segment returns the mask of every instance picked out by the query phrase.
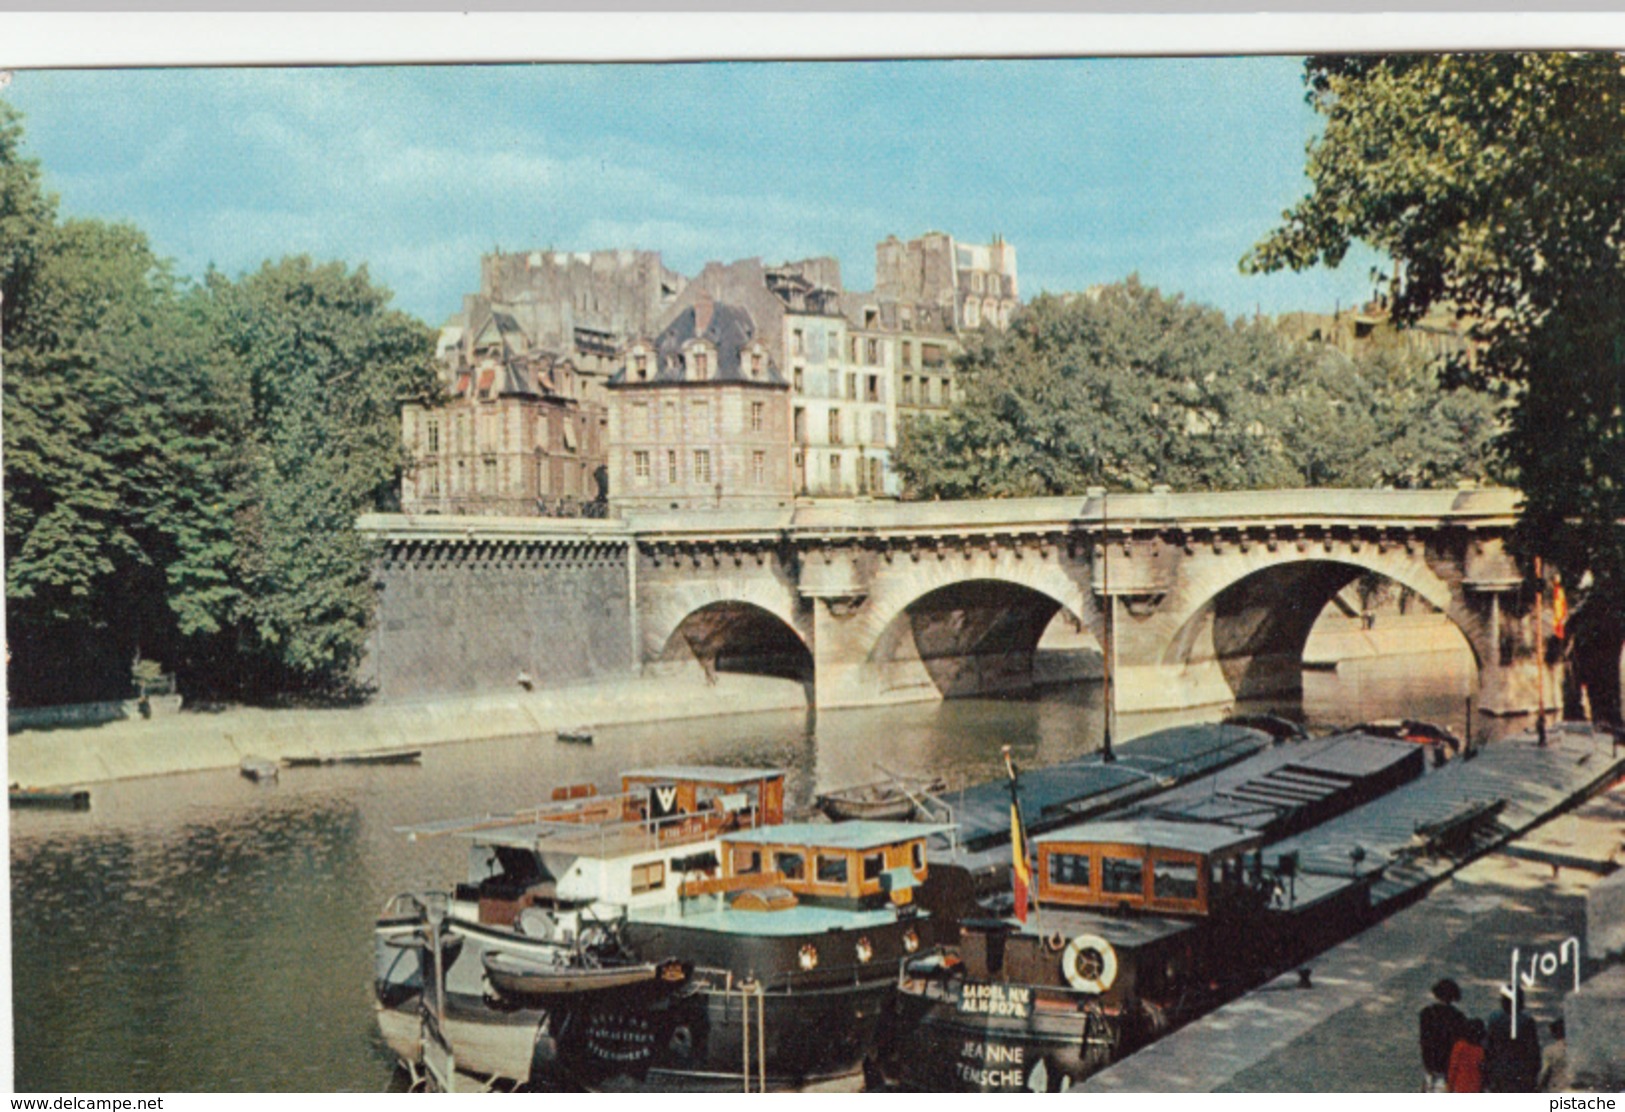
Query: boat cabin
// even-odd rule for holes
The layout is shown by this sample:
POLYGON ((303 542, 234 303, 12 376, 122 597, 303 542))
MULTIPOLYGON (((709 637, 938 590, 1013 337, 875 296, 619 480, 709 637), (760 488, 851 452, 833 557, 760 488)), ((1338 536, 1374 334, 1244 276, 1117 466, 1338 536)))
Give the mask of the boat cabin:
POLYGON ((908 905, 927 875, 926 838, 951 828, 927 824, 862 820, 835 824, 798 823, 767 827, 724 835, 721 850, 722 873, 716 878, 685 885, 684 896, 739 892, 733 902, 736 909, 750 906, 752 890, 778 889, 797 900, 811 900, 828 905, 861 908, 908 905))
POLYGON ((783 819, 784 771, 771 769, 734 769, 716 766, 670 766, 625 773, 620 794, 602 796, 575 789, 562 789, 550 803, 509 815, 430 824, 407 829, 413 838, 455 834, 470 840, 468 878, 454 894, 469 916, 484 924, 511 925, 531 906, 562 911, 596 907, 596 915, 675 902, 684 879, 716 876, 722 865, 717 839, 723 831, 747 830, 783 819))
POLYGON ((644 821, 692 827, 695 823, 678 821, 681 815, 702 820, 699 825, 712 829, 737 829, 779 824, 784 820, 784 770, 679 765, 629 771, 622 775, 622 794, 625 801, 626 821, 644 821))
POLYGON ((1254 887, 1247 882, 1258 868, 1259 833, 1220 824, 1139 818, 1098 822, 1037 837, 1037 902, 1043 906, 1203 917, 1245 900, 1254 887))

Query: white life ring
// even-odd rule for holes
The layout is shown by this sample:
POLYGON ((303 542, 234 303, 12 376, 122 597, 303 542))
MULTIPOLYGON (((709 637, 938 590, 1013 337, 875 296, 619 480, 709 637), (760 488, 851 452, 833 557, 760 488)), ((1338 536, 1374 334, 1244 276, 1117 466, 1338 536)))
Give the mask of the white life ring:
POLYGON ((1061 966, 1064 977, 1070 986, 1079 991, 1097 995, 1106 992, 1114 984, 1118 970, 1117 956, 1111 944, 1096 934, 1081 934, 1073 939, 1066 947, 1061 957, 1061 966), (1100 969, 1095 977, 1086 977, 1079 969, 1079 960, 1086 951, 1092 951, 1099 957, 1100 969))

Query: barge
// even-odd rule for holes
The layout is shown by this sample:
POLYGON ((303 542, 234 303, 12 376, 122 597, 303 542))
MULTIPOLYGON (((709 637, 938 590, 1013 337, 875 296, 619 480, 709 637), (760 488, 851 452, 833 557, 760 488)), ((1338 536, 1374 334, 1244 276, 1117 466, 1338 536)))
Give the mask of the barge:
POLYGON ((1618 779, 1625 765, 1611 740, 1583 729, 1557 732, 1549 746, 1527 737, 1500 742, 1438 767, 1413 742, 1350 734, 1274 748, 1211 777, 1152 797, 1105 817, 1056 829, 1033 839, 1037 905, 1031 910, 1005 895, 1001 905, 961 918, 958 942, 904 964, 883 1064, 888 1079, 901 1087, 929 1091, 1018 1091, 1066 1088, 1189 1020, 1369 926, 1465 863, 1618 779))

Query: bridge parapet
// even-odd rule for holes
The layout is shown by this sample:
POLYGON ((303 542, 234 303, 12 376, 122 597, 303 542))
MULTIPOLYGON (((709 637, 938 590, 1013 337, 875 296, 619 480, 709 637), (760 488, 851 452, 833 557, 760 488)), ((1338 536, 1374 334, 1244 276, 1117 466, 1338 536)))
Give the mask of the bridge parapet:
MULTIPOLYGON (((1120 603, 1117 643, 1125 678, 1137 675, 1145 699, 1242 698, 1297 681, 1302 642, 1321 605, 1361 573, 1381 574, 1415 591, 1460 627, 1480 665, 1483 701, 1507 710, 1526 705, 1534 674, 1533 594, 1504 544, 1520 505, 1517 491, 1492 489, 1424 491, 1303 490, 1177 494, 1165 492, 969 502, 804 504, 769 510, 637 512, 612 520, 369 515, 359 524, 389 552, 383 577, 420 599, 430 590, 460 601, 437 620, 451 630, 476 619, 500 626, 504 613, 469 601, 459 584, 507 584, 515 621, 544 612, 530 577, 545 576, 554 592, 579 579, 580 590, 547 599, 582 623, 594 620, 593 593, 610 592, 603 619, 624 623, 596 652, 606 662, 615 644, 630 646, 629 668, 699 658, 708 668, 732 654, 810 655, 819 706, 857 705, 1013 682, 1028 673, 1042 626, 1056 613, 1099 640, 1108 596, 1120 603), (424 566, 448 570, 438 580, 425 577, 424 566)), ((514 645, 533 654, 556 650, 561 642, 551 636, 514 645)), ((460 643, 437 631, 448 652, 476 651, 466 629, 460 643)), ((402 591, 384 592, 386 627, 402 591)), ((433 628, 427 602, 412 628, 433 628)))

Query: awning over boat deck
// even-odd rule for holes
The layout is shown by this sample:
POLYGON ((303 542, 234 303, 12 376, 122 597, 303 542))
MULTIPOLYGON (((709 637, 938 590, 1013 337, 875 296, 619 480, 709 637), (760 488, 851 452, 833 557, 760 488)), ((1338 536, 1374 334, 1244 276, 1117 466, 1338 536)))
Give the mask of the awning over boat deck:
MULTIPOLYGON (((1028 834, 1076 819, 1075 808, 1123 800, 1229 764, 1269 746, 1273 740, 1261 731, 1239 726, 1214 724, 1178 727, 1149 734, 1116 747, 1117 761, 1106 765, 1096 752, 1060 764, 1021 772, 1018 781, 1018 793, 1028 834)), ((1010 789, 1008 780, 1001 779, 941 796, 952 806, 959 826, 959 844, 973 848, 1007 842, 1010 830, 1010 789)))
POLYGON ((505 846, 545 853, 607 858, 651 851, 670 846, 691 846, 702 840, 694 838, 662 842, 652 827, 642 823, 582 824, 559 822, 517 822, 503 825, 483 825, 449 830, 448 834, 464 838, 479 845, 505 846))
POLYGON ((755 768, 740 768, 710 765, 667 765, 622 772, 623 779, 697 782, 711 784, 742 785, 785 776, 785 771, 781 769, 755 768))
POLYGON ((951 825, 884 821, 854 820, 837 823, 790 823, 774 826, 768 826, 727 834, 723 840, 730 844, 762 844, 811 847, 838 850, 863 851, 901 843, 951 831, 951 825))
POLYGON ((1034 844, 1075 843, 1097 843, 1155 847, 1204 855, 1214 855, 1250 849, 1260 843, 1261 835, 1256 831, 1208 823, 1181 822, 1152 818, 1129 819, 1088 822, 1034 838, 1034 844))

